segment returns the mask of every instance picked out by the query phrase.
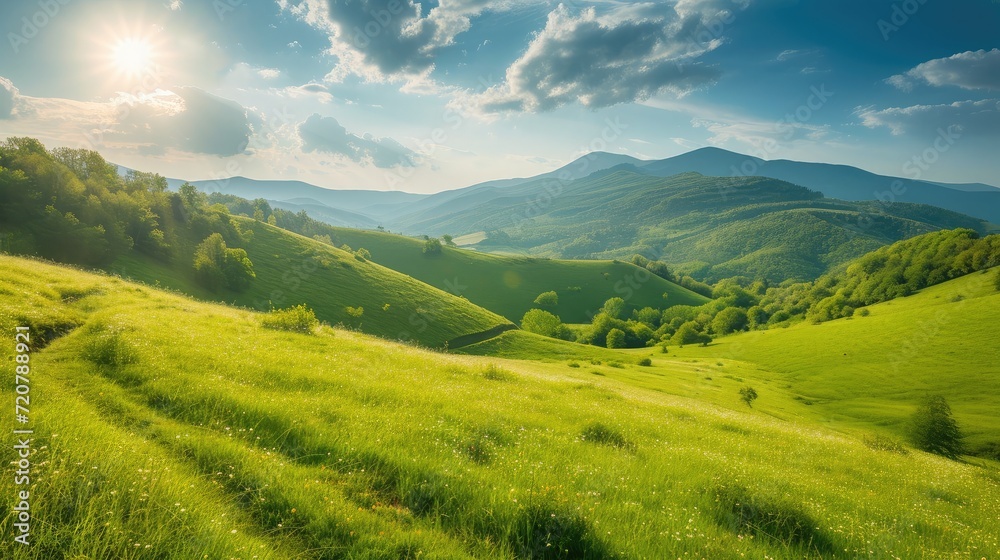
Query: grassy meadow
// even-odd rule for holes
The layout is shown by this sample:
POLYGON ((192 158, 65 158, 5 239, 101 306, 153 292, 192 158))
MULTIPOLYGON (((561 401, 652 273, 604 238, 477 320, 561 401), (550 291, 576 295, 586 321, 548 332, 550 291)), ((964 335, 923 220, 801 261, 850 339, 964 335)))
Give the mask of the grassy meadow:
POLYGON ((308 303, 321 320, 395 340, 411 340, 425 346, 438 347, 461 336, 487 331, 511 323, 502 317, 472 304, 467 300, 432 287, 406 275, 328 245, 257 221, 234 217, 245 231, 253 231, 253 238, 244 246, 254 266, 256 277, 245 292, 226 290, 216 293, 208 291, 194 280, 193 271, 156 260, 134 252, 119 257, 110 269, 122 276, 186 293, 202 299, 214 300, 265 311, 273 307, 279 308, 308 303), (363 309, 363 315, 352 316, 347 307, 363 309))
MULTIPOLYGON (((508 358, 447 354, 416 348, 325 325, 303 334, 267 329, 259 312, 208 303, 118 279, 19 258, 0 256, 0 331, 32 326, 32 548, 0 540, 0 557, 19 559, 84 558, 714 558, 992 558, 1000 555, 1000 477, 995 464, 972 465, 913 451, 874 449, 857 434, 826 425, 794 397, 805 392, 766 359, 781 360, 779 351, 744 343, 746 355, 719 359, 720 352, 749 334, 719 340, 718 345, 654 354, 649 368, 636 363, 654 350, 621 351, 591 348, 563 356, 553 349, 573 346, 514 331, 466 350, 509 344, 508 358), (753 409, 740 403, 735 390, 746 383, 762 389, 753 409)), ((906 312, 906 301, 935 297, 934 290, 873 309, 870 317, 818 326, 844 332, 906 312)), ((996 301, 969 286, 967 310, 979 310, 996 301)), ((764 336, 798 336, 818 327, 804 325, 764 336)), ((1 527, 10 536, 13 512, 3 509, 1 527)), ((11 477, 2 478, 0 489, 6 497, 15 491, 11 477)), ((6 362, 14 355, 13 336, 0 350, 6 362)), ((969 367, 978 361, 965 351, 954 358, 969 367)), ((2 384, 2 397, 13 403, 13 385, 2 384)), ((5 463, 16 458, 11 446, 3 447, 5 463)), ((12 416, 2 415, 3 430, 12 429, 12 416)), ((959 421, 971 418, 956 404, 959 421)))
POLYGON ((418 239, 382 232, 336 228, 336 242, 345 243, 354 249, 365 248, 371 252, 372 260, 445 291, 468 298, 471 302, 518 323, 526 311, 534 307, 533 301, 542 292, 555 291, 558 296, 558 305, 543 307, 568 323, 587 323, 607 299, 614 297, 626 298, 628 312, 645 307, 662 308, 675 305, 700 305, 709 300, 704 297, 628 263, 608 260, 576 261, 488 254, 469 250, 444 247, 440 255, 427 256, 422 251, 424 242, 418 239))

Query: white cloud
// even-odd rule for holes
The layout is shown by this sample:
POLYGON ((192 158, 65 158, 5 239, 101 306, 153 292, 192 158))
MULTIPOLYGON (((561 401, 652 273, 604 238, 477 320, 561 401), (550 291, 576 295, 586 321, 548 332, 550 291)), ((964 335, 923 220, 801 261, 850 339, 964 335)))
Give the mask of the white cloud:
POLYGON ((920 64, 903 74, 891 76, 886 82, 904 91, 911 91, 914 82, 923 82, 937 87, 950 85, 970 90, 982 89, 1000 92, 1000 49, 995 48, 989 51, 982 50, 959 53, 945 58, 934 59, 920 64))
POLYGON ((878 110, 872 107, 859 108, 855 112, 864 126, 871 128, 886 127, 895 135, 929 133, 956 128, 966 134, 1000 135, 1000 100, 990 99, 975 101, 964 101, 948 104, 926 105, 918 105, 907 107, 895 107, 878 110))
POLYGON ((113 103, 118 107, 120 118, 105 132, 108 137, 155 147, 159 149, 173 148, 188 152, 224 156, 240 154, 246 150, 253 131, 248 110, 235 102, 221 98, 194 87, 182 87, 172 91, 158 91, 154 94, 139 96, 123 94, 113 103))
POLYGON ((277 79, 281 74, 280 70, 272 68, 262 68, 257 71, 257 75, 266 80, 277 79))
POLYGON ((15 103, 19 95, 18 90, 9 79, 0 76, 0 119, 8 119, 12 117, 14 111, 15 103))
POLYGON ((550 13, 544 29, 535 36, 524 54, 507 69, 505 81, 479 94, 467 94, 456 103, 473 108, 485 115, 513 112, 533 112, 548 111, 570 103, 596 108, 643 100, 665 91, 681 96, 697 88, 714 82, 720 72, 697 62, 699 56, 718 47, 723 42, 722 31, 707 33, 708 29, 723 30, 726 22, 733 22, 732 8, 743 3, 706 0, 684 0, 675 4, 621 4, 600 12, 593 6, 575 15, 563 4, 550 13))
POLYGON ((411 0, 278 0, 278 5, 310 25, 329 34, 331 43, 330 52, 339 58, 338 66, 329 74, 328 79, 338 81, 354 74, 370 81, 405 80, 408 76, 422 74, 433 67, 438 50, 453 43, 456 36, 470 29, 472 18, 486 11, 505 11, 527 0, 510 0, 495 2, 484 0, 457 0, 443 2, 425 11, 424 4, 411 0))
POLYGON ((359 136, 349 132, 333 117, 323 117, 316 112, 298 126, 298 131, 304 152, 321 152, 339 155, 357 163, 373 165, 378 168, 411 167, 415 166, 415 153, 391 138, 377 138, 370 134, 359 136))
POLYGON ((182 8, 183 4, 182 0, 170 0, 169 4, 167 6, 170 10, 174 11, 178 11, 182 8))

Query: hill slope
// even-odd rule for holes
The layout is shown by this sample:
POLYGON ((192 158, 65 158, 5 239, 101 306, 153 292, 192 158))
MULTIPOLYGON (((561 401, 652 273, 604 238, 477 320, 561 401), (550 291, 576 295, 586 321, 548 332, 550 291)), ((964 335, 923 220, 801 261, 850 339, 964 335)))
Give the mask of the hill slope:
MULTIPOLYGON (((780 421, 749 409, 735 411, 645 389, 577 369, 440 355, 326 327, 309 336, 261 329, 257 313, 198 302, 145 287, 21 259, 0 256, 0 332, 31 325, 32 548, 0 541, 0 556, 26 560, 66 557, 139 558, 257 557, 262 558, 580 558, 585 559, 674 557, 723 558, 991 557, 1000 554, 1000 482, 995 471, 915 453, 905 456, 869 449, 857 440, 808 424, 780 421)), ((669 382, 698 372, 669 366, 615 370, 669 382)), ((1 478, 0 493, 14 495, 14 477, 1 478)), ((11 536, 13 515, 8 509, 0 525, 11 536)), ((12 360, 13 344, 0 346, 0 360, 12 360)), ((2 384, 0 394, 13 403, 13 386, 2 384)), ((0 453, 6 463, 17 458, 8 445, 0 453)))
POLYGON ((758 177, 726 178, 686 174, 663 178, 616 168, 565 184, 555 195, 545 195, 547 182, 527 183, 507 190, 505 197, 456 212, 411 223, 413 229, 457 235, 478 231, 502 230, 510 237, 509 245, 536 255, 571 258, 597 258, 620 257, 638 253, 683 266, 684 270, 711 280, 745 273, 779 282, 790 278, 811 279, 838 265, 892 242, 942 228, 966 227, 983 231, 982 221, 934 207, 899 203, 890 206, 826 199, 819 193, 785 182, 758 177))
POLYGON ((532 308, 534 299, 543 292, 557 291, 559 304, 545 308, 569 323, 588 322, 606 300, 613 297, 624 298, 629 311, 649 306, 661 308, 673 305, 700 305, 706 298, 652 274, 629 263, 605 261, 568 261, 494 255, 445 247, 440 255, 429 256, 422 253, 423 241, 397 235, 371 231, 335 229, 335 243, 369 250, 374 261, 446 291, 466 298, 473 303, 503 316, 512 321, 519 321, 527 310, 532 308))
POLYGON ((816 325, 802 323, 791 328, 752 332, 718 339, 711 347, 677 350, 682 357, 717 358, 747 362, 773 374, 776 383, 783 383, 819 416, 832 423, 850 426, 884 426, 900 436, 905 435, 907 419, 917 401, 927 393, 947 396, 960 424, 968 432, 971 448, 1000 457, 1000 424, 996 423, 1000 402, 1000 348, 996 343, 1000 314, 1000 294, 994 286, 995 269, 984 273, 976 273, 925 289, 915 295, 868 307, 871 316, 837 320, 816 325))
POLYGON ((686 172, 694 172, 714 176, 757 175, 787 181, 821 192, 827 197, 855 201, 880 200, 927 204, 965 214, 995 223, 1000 223, 1000 189, 982 185, 953 185, 879 175, 850 166, 780 160, 765 160, 716 148, 702 148, 676 157, 640 164, 639 168, 644 172, 664 177, 686 172))
POLYGON ((320 320, 347 326, 394 340, 410 340, 426 346, 439 347, 456 338, 510 325, 509 321, 469 302, 400 273, 325 244, 266 224, 243 218, 234 217, 245 231, 253 231, 253 237, 244 247, 254 265, 256 278, 245 292, 209 292, 194 282, 192 274, 133 252, 119 259, 110 268, 122 276, 167 287, 205 299, 227 302, 260 310, 306 303, 313 308, 320 320), (348 314, 347 307, 365 309, 361 318, 348 314))

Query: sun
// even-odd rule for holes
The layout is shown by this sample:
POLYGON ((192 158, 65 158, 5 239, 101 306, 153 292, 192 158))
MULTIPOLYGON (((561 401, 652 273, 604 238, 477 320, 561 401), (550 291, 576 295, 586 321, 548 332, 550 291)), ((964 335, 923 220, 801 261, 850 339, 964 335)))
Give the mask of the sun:
POLYGON ((111 62, 119 74, 131 78, 138 77, 151 72, 155 65, 154 48, 148 40, 140 38, 123 38, 114 43, 111 50, 111 62))

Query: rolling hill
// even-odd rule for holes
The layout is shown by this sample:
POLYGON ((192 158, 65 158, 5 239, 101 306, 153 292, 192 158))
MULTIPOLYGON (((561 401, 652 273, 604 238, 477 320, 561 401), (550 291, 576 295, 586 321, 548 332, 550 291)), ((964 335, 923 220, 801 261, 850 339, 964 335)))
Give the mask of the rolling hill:
POLYGON ((410 277, 336 248, 260 222, 234 217, 246 231, 254 232, 244 247, 254 266, 256 278, 245 292, 224 291, 216 294, 198 285, 190 272, 178 271, 176 266, 134 253, 124 255, 111 265, 110 270, 124 277, 166 287, 204 299, 226 302, 263 311, 273 307, 281 308, 304 303, 312 307, 320 320, 343 325, 393 340, 407 340, 431 347, 440 347, 469 335, 513 327, 510 322, 455 295, 447 293, 410 277), (347 307, 364 309, 362 316, 355 317, 348 313, 347 307))
MULTIPOLYGON (((993 557, 1000 553, 1000 483, 995 464, 971 464, 871 448, 858 437, 829 429, 785 388, 789 381, 761 377, 738 360, 656 357, 651 368, 629 365, 643 352, 601 351, 621 361, 587 366, 443 355, 325 326, 303 335, 262 328, 262 314, 198 301, 117 279, 0 255, 0 331, 31 328, 31 547, 0 541, 0 556, 23 560, 58 558, 406 558, 593 559, 663 557, 728 558, 993 557), (762 396, 753 410, 739 402, 736 388, 756 383, 762 396)), ((815 356, 815 345, 787 348, 804 364, 815 356)), ((6 509, 0 524, 7 535, 13 534, 14 511, 6 509)), ((0 492, 15 495, 14 477, 2 478, 0 492)), ((0 345, 0 360, 13 360, 14 344, 0 345)), ((13 403, 14 386, 2 384, 0 394, 13 403)), ((7 463, 18 458, 8 445, 0 453, 7 463)))
POLYGON ((1000 350, 996 343, 996 325, 1000 324, 1000 294, 994 285, 997 269, 970 275, 922 290, 917 294, 868 307, 871 316, 842 319, 816 325, 804 323, 786 329, 752 332, 721 338, 708 348, 687 347, 676 352, 680 357, 719 358, 749 363, 772 374, 775 383, 782 383, 822 419, 832 425, 886 429, 901 437, 905 436, 906 422, 914 404, 924 394, 942 394, 951 400, 959 423, 967 430, 972 450, 987 451, 1000 460, 1000 428, 995 419, 1000 406, 1000 350))
POLYGON ((568 323, 587 323, 606 300, 613 297, 623 297, 629 312, 649 306, 659 308, 675 305, 700 305, 708 299, 628 263, 607 261, 568 261, 486 254, 473 251, 444 247, 440 255, 427 255, 422 252, 424 241, 383 232, 346 229, 335 229, 330 232, 335 244, 346 244, 355 249, 364 248, 371 252, 373 261, 455 295, 466 298, 473 303, 516 322, 533 306, 534 299, 543 292, 554 291, 558 294, 558 305, 544 307, 568 323))
MULTIPOLYGON (((614 258, 638 253, 677 265, 681 270, 711 281, 740 274, 780 282, 787 279, 814 279, 831 268, 894 241, 944 228, 966 227, 982 231, 986 228, 980 220, 931 206, 898 203, 891 205, 825 199, 821 194, 787 182, 757 177, 739 178, 707 177, 693 173, 662 178, 617 168, 567 183, 556 197, 532 198, 528 193, 544 191, 546 182, 527 183, 509 189, 510 196, 418 223, 413 227, 438 234, 446 232, 456 235, 477 231, 502 230, 509 238, 501 246, 541 256, 572 258, 614 258)), ((477 246, 490 251, 489 239, 477 246)))
MULTIPOLYGON (((637 167, 643 172, 665 177, 686 172, 694 172, 715 176, 734 176, 748 175, 768 177, 793 183, 821 192, 827 197, 853 201, 871 201, 904 202, 933 205, 994 223, 1000 223, 1000 189, 986 185, 955 185, 879 175, 850 166, 780 160, 765 160, 717 148, 703 148, 671 158, 641 164, 637 167)), ((916 165, 910 164, 905 168, 919 176, 920 172, 916 165)))

